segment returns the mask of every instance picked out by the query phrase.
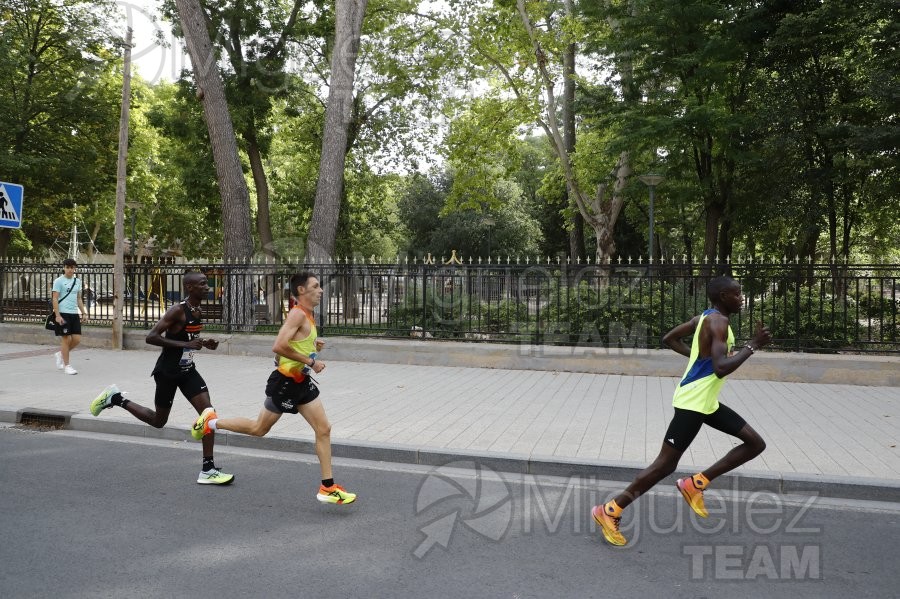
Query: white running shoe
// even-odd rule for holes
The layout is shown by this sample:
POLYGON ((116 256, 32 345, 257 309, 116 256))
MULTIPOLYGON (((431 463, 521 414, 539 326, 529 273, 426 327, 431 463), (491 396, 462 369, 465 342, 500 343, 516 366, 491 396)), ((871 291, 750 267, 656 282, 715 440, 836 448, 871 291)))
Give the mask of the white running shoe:
POLYGON ((222 472, 217 469, 213 469, 208 471, 201 471, 196 482, 202 484, 223 485, 227 485, 233 482, 234 478, 234 474, 227 474, 222 472))
POLYGON ((75 375, 79 372, 70 365, 66 365, 64 368, 64 373, 67 375, 75 375))
POLYGON ((62 357, 61 352, 57 352, 53 355, 55 356, 56 364, 57 369, 62 370, 64 369, 65 365, 62 357))

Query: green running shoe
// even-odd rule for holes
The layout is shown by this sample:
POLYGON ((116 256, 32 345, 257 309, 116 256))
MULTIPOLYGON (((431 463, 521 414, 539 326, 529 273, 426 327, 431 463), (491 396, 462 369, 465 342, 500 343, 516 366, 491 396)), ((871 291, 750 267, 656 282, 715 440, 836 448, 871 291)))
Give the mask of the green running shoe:
POLYGON ((116 385, 112 384, 105 388, 90 404, 90 411, 93 416, 98 416, 102 410, 112 407, 112 398, 116 395, 121 393, 116 385))

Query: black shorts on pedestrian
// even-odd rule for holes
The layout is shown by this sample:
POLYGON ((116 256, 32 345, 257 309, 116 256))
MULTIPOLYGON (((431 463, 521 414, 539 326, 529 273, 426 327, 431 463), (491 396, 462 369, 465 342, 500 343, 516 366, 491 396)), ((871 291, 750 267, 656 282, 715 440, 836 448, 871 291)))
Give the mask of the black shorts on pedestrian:
POLYGON ((173 405, 176 391, 180 390, 183 395, 189 400, 202 393, 208 391, 205 381, 196 369, 193 368, 174 377, 159 373, 152 374, 156 383, 155 405, 169 408, 173 405))
POLYGON ((307 376, 303 381, 298 383, 293 378, 285 376, 275 369, 268 379, 266 387, 266 398, 263 407, 274 413, 286 413, 297 414, 300 406, 310 403, 318 397, 320 392, 312 378, 307 376))
POLYGON ((736 436, 746 424, 745 420, 733 410, 720 403, 717 410, 709 414, 679 408, 675 408, 675 413, 664 436, 664 443, 682 452, 686 450, 694 440, 700 429, 704 424, 729 435, 736 436))
POLYGON ((62 325, 57 324, 54 332, 56 336, 82 335, 81 321, 79 314, 64 313, 60 313, 61 318, 66 322, 62 325))

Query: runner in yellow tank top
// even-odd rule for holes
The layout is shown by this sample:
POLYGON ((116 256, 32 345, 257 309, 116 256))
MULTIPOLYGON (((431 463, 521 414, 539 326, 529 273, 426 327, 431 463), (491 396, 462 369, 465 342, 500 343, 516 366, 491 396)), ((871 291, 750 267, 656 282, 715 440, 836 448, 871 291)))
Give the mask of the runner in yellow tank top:
MULTIPOLYGON (((704 414, 711 414, 719 408, 718 395, 726 377, 717 376, 714 371, 711 356, 700 357, 700 343, 701 335, 694 334, 691 347, 688 365, 673 398, 673 407, 698 412, 704 414)), ((720 314, 716 309, 710 309, 703 312, 697 321, 696 330, 702 330, 704 321, 711 315, 720 314)), ((727 330, 726 353, 730 354, 734 344, 734 334, 729 324, 727 330)))
MULTIPOLYGON (((310 325, 309 335, 302 339, 289 339, 288 344, 296 353, 315 361, 315 355, 321 347, 317 347, 318 333, 312 313, 307 311, 298 304, 290 310, 300 310, 304 312, 310 325)), ((308 371, 309 367, 307 362, 290 358, 284 355, 277 355, 276 362, 278 371, 284 375, 292 378, 298 383, 303 381, 308 371)))
POLYGON ((245 418, 218 418, 214 412, 202 415, 196 422, 192 433, 198 439, 219 429, 256 436, 264 436, 284 413, 301 414, 314 430, 316 455, 319 459, 322 479, 316 498, 322 503, 348 504, 356 500, 356 494, 348 492, 333 480, 330 437, 331 426, 319 397, 319 389, 311 374, 321 373, 325 368, 325 363, 317 359, 316 355, 326 344, 319 338, 312 311, 321 301, 323 290, 317 278, 307 271, 292 276, 290 286, 297 305, 289 311, 274 343, 273 350, 277 357, 276 368, 270 375, 266 386, 264 406, 256 420, 245 418))
POLYGON ((622 510, 664 478, 674 472, 681 457, 704 424, 739 438, 742 442, 706 470, 676 481, 676 486, 693 510, 701 517, 708 517, 703 500, 703 492, 711 481, 759 455, 765 448, 765 443, 756 431, 737 413, 718 401, 718 396, 726 376, 735 370, 757 350, 771 341, 771 333, 762 323, 758 324, 754 337, 737 354, 730 354, 735 340, 727 318, 742 309, 743 301, 740 285, 730 277, 716 277, 708 283, 707 294, 713 308, 669 331, 662 341, 673 350, 689 358, 689 363, 673 397, 674 416, 666 432, 661 450, 654 462, 640 473, 628 487, 612 501, 592 508, 591 514, 607 541, 614 545, 624 545, 627 541, 618 529, 622 510), (682 339, 693 334, 691 347, 686 346, 682 339))

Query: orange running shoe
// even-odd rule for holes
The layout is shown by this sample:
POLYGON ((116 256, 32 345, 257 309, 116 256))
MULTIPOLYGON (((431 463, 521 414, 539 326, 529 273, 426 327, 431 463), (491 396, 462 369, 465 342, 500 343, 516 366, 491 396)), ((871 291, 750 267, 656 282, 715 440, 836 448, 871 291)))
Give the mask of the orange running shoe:
POLYGON ((330 487, 325 487, 321 485, 317 494, 317 498, 320 502, 338 504, 348 504, 354 502, 358 496, 354 493, 347 492, 342 486, 335 484, 330 487))
POLYGON ((620 517, 614 517, 608 514, 605 509, 605 504, 592 507, 591 513, 594 520, 600 527, 604 537, 611 545, 620 546, 626 545, 627 541, 619 530, 620 517))
POLYGON ((697 488, 694 483, 692 476, 676 480, 676 486, 685 500, 699 517, 708 518, 708 513, 705 507, 703 496, 703 490, 697 488))
POLYGON ((197 440, 201 440, 205 436, 212 432, 208 424, 209 420, 217 419, 217 415, 213 408, 209 406, 209 408, 204 409, 193 425, 191 432, 192 437, 197 440))

